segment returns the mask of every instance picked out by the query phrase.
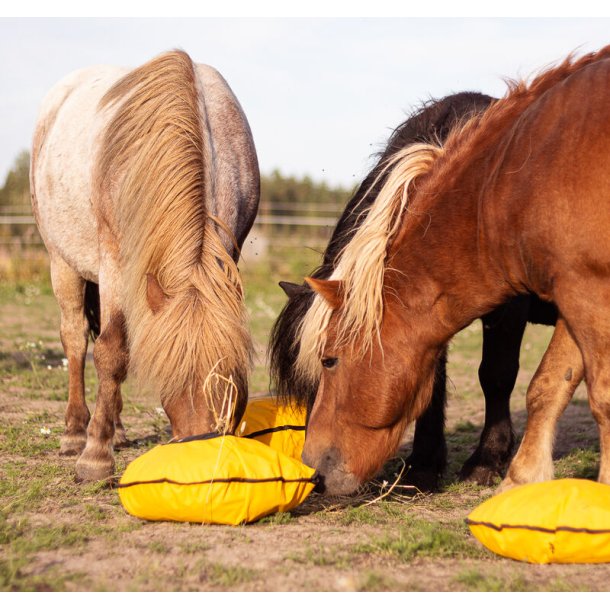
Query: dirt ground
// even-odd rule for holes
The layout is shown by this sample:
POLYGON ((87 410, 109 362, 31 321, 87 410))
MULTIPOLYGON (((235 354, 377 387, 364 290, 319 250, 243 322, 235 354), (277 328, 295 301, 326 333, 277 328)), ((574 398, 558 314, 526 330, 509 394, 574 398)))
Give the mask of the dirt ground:
MULTIPOLYGON (((610 589, 610 568, 606 565, 531 565, 500 558, 485 550, 470 534, 464 520, 470 510, 492 494, 492 490, 457 482, 457 471, 476 445, 483 418, 483 401, 477 379, 481 339, 480 322, 460 333, 451 346, 447 433, 450 463, 441 492, 428 495, 396 492, 382 499, 379 483, 359 497, 337 501, 313 495, 292 513, 274 515, 254 524, 236 527, 144 522, 125 514, 115 490, 99 484, 77 485, 73 479, 75 459, 58 456, 68 380, 58 336, 58 311, 48 288, 35 286, 1 291, 0 298, 0 590, 49 590, 342 591, 597 591, 610 589)), ((555 449, 556 475, 595 478, 599 456, 597 432, 586 401, 586 390, 581 386, 561 422, 555 449)), ((136 456, 168 438, 167 420, 153 400, 139 394, 126 383, 124 421, 132 445, 116 454, 118 474, 136 456)), ((515 431, 521 436, 525 420, 524 407, 525 389, 550 337, 551 329, 530 326, 524 339, 519 377, 512 400, 515 431)), ((259 294, 248 302, 261 355, 268 329, 283 299, 259 294)), ((263 360, 254 375, 253 394, 267 392, 263 360)), ((87 364, 88 403, 92 406, 96 383, 92 363, 87 364)), ((402 464, 399 458, 387 465, 382 476, 392 483, 402 464)))

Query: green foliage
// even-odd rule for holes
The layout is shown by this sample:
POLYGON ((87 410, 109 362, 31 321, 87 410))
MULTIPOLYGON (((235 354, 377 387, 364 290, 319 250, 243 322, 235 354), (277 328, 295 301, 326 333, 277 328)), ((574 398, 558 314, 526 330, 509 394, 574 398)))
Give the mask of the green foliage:
POLYGON ((325 181, 315 182, 308 176, 301 178, 290 176, 284 176, 277 168, 269 175, 261 177, 261 201, 270 203, 274 208, 273 204, 294 203, 324 203, 345 204, 351 195, 353 190, 340 187, 330 187, 325 181))
MULTIPOLYGON (((273 204, 282 203, 322 203, 345 204, 352 193, 352 189, 340 187, 331 187, 324 181, 319 182, 306 175, 302 178, 284 175, 277 168, 268 175, 261 176, 261 201, 273 204)), ((17 155, 0 191, 0 214, 7 211, 23 211, 29 214, 30 206, 29 175, 30 161, 30 152, 24 149, 17 155)))
POLYGON ((29 151, 24 150, 19 153, 14 161, 12 169, 8 173, 3 186, 0 190, 0 214, 8 211, 29 213, 30 207, 29 175, 30 157, 29 151))

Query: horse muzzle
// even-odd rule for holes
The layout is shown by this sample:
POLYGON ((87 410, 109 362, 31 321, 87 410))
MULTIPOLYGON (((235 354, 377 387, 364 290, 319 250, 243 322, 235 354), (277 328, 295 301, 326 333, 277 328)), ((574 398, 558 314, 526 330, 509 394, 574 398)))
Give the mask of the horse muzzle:
POLYGON ((332 496, 348 495, 353 493, 358 489, 360 482, 357 477, 347 470, 345 463, 338 449, 333 447, 324 451, 320 455, 315 455, 306 449, 303 453, 302 457, 302 461, 309 466, 316 469, 316 475, 318 480, 315 490, 325 495, 332 496))

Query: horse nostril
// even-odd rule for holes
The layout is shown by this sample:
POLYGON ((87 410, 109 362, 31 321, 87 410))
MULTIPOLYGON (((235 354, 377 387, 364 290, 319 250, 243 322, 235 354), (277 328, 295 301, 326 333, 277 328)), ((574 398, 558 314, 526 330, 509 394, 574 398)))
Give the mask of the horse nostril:
POLYGON ((326 472, 333 470, 337 463, 338 459, 338 452, 334 449, 329 449, 323 456, 321 461, 321 465, 320 469, 326 472))
POLYGON ((314 490, 318 493, 322 494, 326 492, 326 487, 325 480, 328 476, 333 474, 337 467, 341 463, 340 452, 334 447, 325 451, 320 455, 311 455, 305 450, 302 455, 302 461, 309 466, 315 469, 315 485, 314 490))
POLYGON ((302 457, 302 461, 307 465, 315 469, 319 473, 323 475, 335 469, 340 462, 340 452, 334 447, 325 451, 321 454, 315 455, 311 455, 306 451, 303 452, 302 457))

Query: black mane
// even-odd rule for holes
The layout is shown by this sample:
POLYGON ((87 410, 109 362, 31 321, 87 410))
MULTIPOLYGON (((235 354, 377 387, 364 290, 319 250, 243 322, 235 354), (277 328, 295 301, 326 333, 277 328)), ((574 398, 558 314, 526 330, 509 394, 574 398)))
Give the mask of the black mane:
MULTIPOLYGON (((386 177, 381 176, 372 189, 371 186, 380 174, 386 160, 398 151, 411 144, 421 142, 442 143, 455 126, 471 116, 485 110, 494 99, 481 93, 463 92, 437 100, 431 100, 418 109, 393 131, 384 151, 380 154, 377 162, 347 204, 334 230, 324 255, 322 264, 310 274, 313 278, 326 279, 333 273, 337 257, 349 241, 383 186, 386 177)), ((312 303, 314 292, 304 289, 289 298, 272 329, 269 347, 271 380, 278 394, 285 398, 291 397, 312 407, 317 391, 317 384, 306 384, 295 375, 295 364, 299 347, 296 336, 301 321, 312 303)))

